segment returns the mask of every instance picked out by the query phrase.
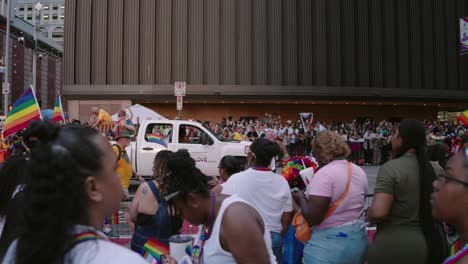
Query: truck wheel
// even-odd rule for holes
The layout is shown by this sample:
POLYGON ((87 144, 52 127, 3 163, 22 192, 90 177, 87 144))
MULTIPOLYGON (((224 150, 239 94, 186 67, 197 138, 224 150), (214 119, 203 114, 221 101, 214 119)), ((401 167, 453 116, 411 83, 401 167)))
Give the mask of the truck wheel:
POLYGON ((247 162, 247 158, 245 157, 237 156, 236 158, 239 160, 241 167, 242 170, 244 170, 247 162))

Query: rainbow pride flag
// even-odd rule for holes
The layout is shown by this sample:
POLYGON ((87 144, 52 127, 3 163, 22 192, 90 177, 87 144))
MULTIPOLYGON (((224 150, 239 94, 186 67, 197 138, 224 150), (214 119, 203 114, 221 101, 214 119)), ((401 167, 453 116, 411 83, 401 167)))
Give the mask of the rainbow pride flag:
POLYGON ((27 127, 29 123, 33 120, 40 120, 42 119, 39 106, 35 95, 32 87, 29 87, 14 104, 11 111, 7 115, 7 116, 3 130, 3 136, 6 137, 19 131, 27 127))
POLYGON ((162 256, 167 255, 168 257, 169 253, 169 247, 157 240, 153 238, 150 238, 143 246, 143 257, 147 260, 151 260, 151 258, 153 258, 158 262, 156 263, 161 263, 161 260, 162 256))
POLYGON ((54 122, 63 122, 64 120, 64 116, 63 111, 60 94, 58 92, 55 101, 53 113, 52 118, 51 120, 54 122))
POLYGON ((118 211, 114 213, 111 217, 111 224, 119 224, 119 215, 118 211))
POLYGON ((457 117, 457 121, 458 120, 464 124, 466 126, 468 126, 468 110, 465 110, 461 115, 457 117))
POLYGON ((167 144, 166 139, 163 134, 147 134, 146 137, 147 137, 147 141, 150 142, 159 144, 167 148, 167 144))

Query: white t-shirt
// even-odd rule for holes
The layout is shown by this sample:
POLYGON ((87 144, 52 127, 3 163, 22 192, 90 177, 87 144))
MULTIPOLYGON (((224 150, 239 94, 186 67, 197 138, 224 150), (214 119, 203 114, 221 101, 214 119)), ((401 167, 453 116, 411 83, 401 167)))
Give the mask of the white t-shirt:
MULTIPOLYGON (((135 264, 148 264, 141 256, 130 250, 112 242, 105 240, 90 240, 78 244, 75 246, 66 254, 64 263, 69 264, 126 264, 130 263, 135 264)), ((17 241, 15 240, 9 248, 3 260, 2 264, 14 264, 15 260, 17 241)), ((99 234, 102 237, 107 237, 103 233, 89 227, 83 226, 76 226, 80 231, 75 233, 85 232, 87 230, 92 230, 99 234)))
MULTIPOLYGON (((233 256, 230 252, 225 251, 222 247, 220 241, 220 233, 223 216, 226 209, 232 204, 238 202, 246 203, 247 202, 235 195, 225 199, 222 204, 217 217, 214 224, 211 236, 205 243, 203 247, 203 255, 202 257, 203 263, 214 263, 231 264, 235 264, 236 262, 233 256)), ((265 227, 263 236, 269 255, 271 264, 276 264, 276 259, 272 251, 271 239, 269 231, 267 227, 265 227)))
POLYGON ((227 182, 223 184, 222 194, 232 195, 236 194, 253 206, 258 210, 264 219, 266 225, 269 230, 278 233, 282 231, 281 219, 283 212, 293 212, 292 195, 288 183, 282 176, 271 171, 261 171, 250 168, 245 171, 232 175, 227 182))

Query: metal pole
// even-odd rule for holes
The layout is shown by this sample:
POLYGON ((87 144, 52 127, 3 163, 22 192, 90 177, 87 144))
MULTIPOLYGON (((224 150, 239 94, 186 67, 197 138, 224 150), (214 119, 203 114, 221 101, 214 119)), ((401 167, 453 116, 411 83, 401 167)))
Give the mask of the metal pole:
POLYGON ((33 33, 34 38, 33 58, 32 75, 32 84, 34 91, 36 91, 36 87, 37 61, 37 27, 38 23, 37 18, 38 20, 38 16, 37 12, 41 12, 35 9, 34 7, 35 12, 34 35, 33 33))
MULTIPOLYGON (((9 53, 10 35, 10 17, 11 9, 10 4, 11 0, 7 0, 7 17, 6 40, 4 58, 5 66, 4 79, 4 83, 9 83, 9 59, 10 51, 9 53)), ((9 92, 9 88, 7 93, 4 93, 4 115, 6 116, 8 112, 9 96, 10 90, 9 92)))

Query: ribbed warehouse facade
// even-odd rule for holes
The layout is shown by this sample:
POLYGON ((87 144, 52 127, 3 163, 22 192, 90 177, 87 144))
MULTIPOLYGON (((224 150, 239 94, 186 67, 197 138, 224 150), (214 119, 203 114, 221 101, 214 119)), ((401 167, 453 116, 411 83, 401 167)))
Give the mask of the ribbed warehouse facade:
POLYGON ((173 98, 173 82, 187 81, 187 101, 217 103, 222 100, 234 102, 251 99, 278 100, 350 100, 354 98, 369 100, 417 100, 444 102, 466 102, 468 98, 468 56, 458 56, 459 27, 458 18, 468 15, 468 0, 208 0, 66 0, 64 94, 70 100, 129 100, 142 102, 159 103, 173 98))

